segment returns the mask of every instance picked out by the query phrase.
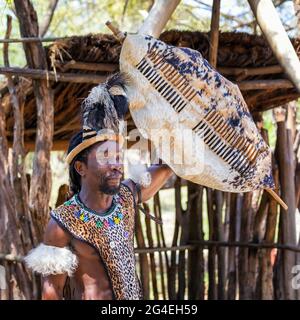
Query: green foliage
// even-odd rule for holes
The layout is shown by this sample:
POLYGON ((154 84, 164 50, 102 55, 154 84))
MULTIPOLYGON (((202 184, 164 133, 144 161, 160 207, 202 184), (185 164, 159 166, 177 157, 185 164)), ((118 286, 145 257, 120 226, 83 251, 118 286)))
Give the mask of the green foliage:
MULTIPOLYGON (((105 25, 106 20, 111 20, 123 30, 129 32, 137 32, 142 22, 145 18, 154 1, 155 0, 123 0, 119 1, 111 0, 59 0, 49 28, 45 36, 48 37, 56 37, 78 35, 85 35, 89 33, 108 33, 109 31, 105 25)), ((186 0, 182 0, 167 25, 167 29, 190 30, 210 31, 210 24, 212 1, 186 0)), ((246 1, 239 0, 223 1, 221 7, 222 14, 220 18, 220 28, 224 31, 252 31, 252 26, 246 25, 253 20, 253 15, 246 1)), ((13 18, 12 23, 12 33, 11 38, 17 38, 20 36, 17 18, 14 13, 14 4, 12 0, 0 0, 0 37, 3 38, 6 30, 6 14, 10 14, 13 18)), ((11 66, 18 66, 22 67, 27 63, 22 48, 22 44, 9 44, 9 53, 11 66)), ((44 20, 48 10, 49 1, 31 0, 37 13, 40 25, 44 20)), ((292 11, 288 1, 286 5, 282 5, 277 8, 282 18, 286 19, 285 23, 289 24, 292 11)), ((0 46, 0 65, 3 65, 3 59, 2 46, 0 46)))
POLYGON ((296 122, 299 123, 300 123, 300 100, 297 101, 296 117, 296 122))
POLYGON ((264 128, 268 130, 269 144, 273 151, 275 149, 276 139, 276 128, 277 128, 273 115, 272 110, 268 110, 263 113, 263 120, 264 128))
MULTIPOLYGON (((59 0, 58 4, 54 13, 52 21, 45 37, 57 37, 77 35, 85 35, 91 33, 110 33, 105 24, 108 19, 113 22, 123 30, 129 32, 137 32, 152 5, 153 0, 129 0, 125 8, 126 1, 104 0, 59 0)), ((168 24, 168 28, 172 28, 194 30, 209 30, 210 21, 209 16, 204 17, 195 10, 194 6, 186 3, 191 1, 183 1, 168 24)), ((8 1, 0 0, 0 37, 4 38, 6 30, 6 14, 12 15, 12 31, 11 38, 20 38, 18 21, 14 13, 13 1, 8 1)), ((22 67, 26 64, 26 61, 21 43, 10 43, 9 50, 10 65, 22 67)), ((48 1, 31 0, 38 15, 38 20, 40 24, 44 21, 48 6, 48 1)), ((2 46, 0 46, 0 65, 3 65, 3 57, 2 46)))

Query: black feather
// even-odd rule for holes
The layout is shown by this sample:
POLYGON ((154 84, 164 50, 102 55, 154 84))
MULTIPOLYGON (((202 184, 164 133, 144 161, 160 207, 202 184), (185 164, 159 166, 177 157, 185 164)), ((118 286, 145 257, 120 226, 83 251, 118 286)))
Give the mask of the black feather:
POLYGON ((111 95, 112 101, 113 99, 114 106, 117 112, 118 117, 119 119, 123 119, 128 111, 128 109, 129 103, 127 97, 120 95, 111 95))
POLYGON ((118 72, 108 77, 106 81, 108 91, 111 87, 115 86, 119 86, 124 90, 126 90, 126 85, 128 81, 128 80, 125 74, 123 73, 118 72))
MULTIPOLYGON (((126 114, 128 111, 129 102, 127 98, 127 97, 120 95, 111 95, 112 101, 113 99, 115 110, 116 108, 117 114, 119 119, 123 119, 126 114)), ((128 79, 124 73, 116 73, 109 77, 106 82, 107 82, 107 86, 108 90, 114 86, 118 86, 121 87, 126 93, 126 86, 129 80, 128 79)))
POLYGON ((104 107, 103 103, 99 102, 94 104, 93 103, 93 107, 89 112, 87 119, 88 123, 90 127, 96 130, 100 130, 100 129, 104 128, 104 126, 103 119, 105 118, 105 114, 104 107))
POLYGON ((119 120, 123 120, 125 115, 128 111, 129 102, 126 95, 113 95, 109 90, 113 87, 121 87, 126 93, 126 84, 127 80, 125 75, 121 73, 116 73, 109 77, 104 84, 99 85, 99 87, 95 87, 90 94, 85 100, 82 105, 82 112, 83 124, 97 131, 104 129, 108 125, 110 129, 116 130, 119 126, 119 120), (97 89, 103 92, 102 97, 104 98, 100 98, 101 93, 97 102, 90 95, 94 95, 96 91, 92 93, 94 89, 97 89), (116 111, 112 111, 113 108, 116 111))

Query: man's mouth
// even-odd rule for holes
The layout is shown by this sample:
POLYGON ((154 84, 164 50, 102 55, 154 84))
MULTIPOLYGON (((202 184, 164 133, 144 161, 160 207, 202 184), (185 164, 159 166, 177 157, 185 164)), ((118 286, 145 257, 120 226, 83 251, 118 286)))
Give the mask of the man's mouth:
POLYGON ((116 181, 121 179, 122 178, 118 176, 116 177, 109 177, 105 180, 113 181, 116 181))
POLYGON ((115 174, 111 175, 106 178, 108 180, 120 180, 122 176, 122 174, 120 173, 115 174))

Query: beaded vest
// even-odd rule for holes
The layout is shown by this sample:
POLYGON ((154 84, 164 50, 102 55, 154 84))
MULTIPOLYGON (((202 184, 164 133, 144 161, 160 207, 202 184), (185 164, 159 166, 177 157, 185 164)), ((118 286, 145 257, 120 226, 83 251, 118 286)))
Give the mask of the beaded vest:
POLYGON ((115 299, 142 299, 142 291, 135 267, 134 244, 135 214, 135 204, 133 195, 127 186, 121 183, 119 193, 113 196, 113 200, 111 208, 103 214, 98 214, 85 206, 76 194, 69 200, 51 212, 51 216, 61 225, 70 232, 73 237, 89 244, 93 246, 99 254, 108 276, 115 299))

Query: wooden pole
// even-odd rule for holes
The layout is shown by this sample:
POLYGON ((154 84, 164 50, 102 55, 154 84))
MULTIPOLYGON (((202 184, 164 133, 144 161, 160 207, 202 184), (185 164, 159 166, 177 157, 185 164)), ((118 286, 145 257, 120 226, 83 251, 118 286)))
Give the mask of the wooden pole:
MULTIPOLYGON (((218 241, 207 240, 203 241, 190 241, 189 243, 192 245, 202 245, 206 248, 208 248, 214 246, 222 246, 232 248, 236 247, 237 248, 263 248, 270 249, 275 248, 279 250, 286 251, 296 252, 300 252, 300 248, 296 245, 288 245, 280 243, 268 243, 266 242, 256 243, 248 241, 247 242, 241 241, 218 241)), ((180 248, 182 247, 177 247, 180 248)))
MULTIPOLYGON (((216 267, 216 246, 211 246, 208 255, 208 278, 209 282, 208 289, 208 300, 217 300, 217 290, 216 267)), ((216 213, 215 210, 216 205, 214 199, 213 194, 213 190, 209 188, 206 188, 207 198, 207 210, 209 229, 209 240, 212 242, 217 241, 216 236, 217 229, 215 227, 216 223, 215 218, 216 213)))
MULTIPOLYGON (((242 76, 246 77, 250 76, 272 74, 279 74, 284 72, 283 68, 278 65, 273 66, 253 68, 238 68, 222 67, 218 67, 217 70, 222 74, 226 76, 242 76)), ((70 69, 84 70, 106 72, 113 72, 118 70, 119 66, 115 63, 101 63, 79 62, 74 60, 70 60, 64 64, 56 61, 56 66, 65 72, 70 69)), ((24 69, 15 67, 7 70, 8 72, 12 72, 32 71, 28 68, 24 69)), ((0 69, 4 71, 7 69, 0 69)))
MULTIPOLYGON (((176 215, 182 217, 178 220, 180 221, 181 232, 179 244, 182 245, 186 245, 188 241, 188 234, 189 216, 187 213, 188 210, 183 210, 181 203, 181 180, 182 179, 178 178, 175 188, 175 197, 176 215)), ((178 271, 178 288, 177 299, 182 300, 184 299, 186 287, 187 287, 186 282, 186 252, 183 251, 179 252, 178 271)), ((188 202, 188 207, 190 204, 188 202)))
MULTIPOLYGON (((33 88, 36 100, 37 108, 37 128, 35 156, 33 162, 33 169, 29 200, 30 206, 35 224, 35 228, 37 232, 38 241, 42 241, 45 226, 49 218, 49 205, 51 186, 50 152, 52 147, 53 131, 53 117, 54 113, 53 102, 53 94, 46 80, 33 80, 33 88)), ((20 33, 22 37, 38 37, 38 26, 37 15, 30 1, 28 0, 14 0, 17 17, 19 21, 20 33)), ((28 66, 33 69, 41 69, 48 70, 47 57, 41 42, 35 42, 33 43, 24 43, 23 45, 28 66)))
POLYGON ((222 74, 229 76, 245 76, 243 77, 258 75, 275 74, 279 74, 284 72, 283 68, 279 65, 275 65, 273 66, 272 66, 252 68, 224 67, 218 67, 217 70, 222 74))
POLYGON ((137 33, 144 35, 150 35, 156 38, 158 38, 163 30, 168 21, 178 5, 181 0, 156 0, 148 15, 146 19, 137 33))
MULTIPOLYGON (((189 181, 187 183, 188 190, 188 194, 189 212, 186 214, 190 215, 189 224, 189 242, 197 240, 202 241, 204 240, 203 225, 203 186, 198 185, 189 181)), ((200 245, 197 250, 189 250, 188 255, 188 298, 193 300, 196 299, 204 300, 205 291, 204 280, 204 257, 203 250, 204 248, 200 245)))
POLYGON ((117 39, 118 41, 123 42, 123 41, 125 38, 125 34, 123 33, 109 21, 108 22, 107 20, 106 25, 112 32, 117 39))
MULTIPOLYGON (((235 300, 236 296, 237 286, 237 273, 236 256, 237 248, 235 247, 230 247, 228 251, 228 279, 227 284, 228 282, 227 299, 230 300, 235 300)), ((236 215, 237 211, 237 194, 235 193, 231 193, 230 196, 230 209, 229 232, 228 243, 231 242, 231 243, 236 241, 237 228, 236 223, 237 225, 237 219, 236 215)))
POLYGON ((88 71, 93 71, 110 72, 114 72, 118 70, 119 66, 118 64, 112 63, 96 63, 84 62, 80 62, 73 60, 71 60, 64 64, 62 63, 55 63, 56 67, 62 69, 64 73, 66 70, 73 69, 88 71))
MULTIPOLYGON (((256 203, 252 205, 254 209, 253 211, 254 218, 252 234, 252 240, 255 242, 261 242, 263 239, 263 228, 267 213, 269 200, 268 193, 264 190, 257 190, 253 192, 255 201, 257 199, 256 203)), ((261 272, 259 272, 261 265, 260 252, 258 248, 251 248, 249 251, 249 284, 251 291, 251 299, 258 299, 260 295, 261 289, 261 272)))
POLYGON ((65 40, 73 38, 71 37, 65 36, 67 37, 49 37, 45 38, 37 37, 30 37, 18 38, 4 39, 0 39, 0 43, 20 43, 39 42, 53 42, 59 40, 65 40))
MULTIPOLYGON (((222 220, 223 213, 224 197, 225 193, 218 190, 214 190, 214 195, 216 208, 215 213, 215 220, 216 236, 217 240, 221 241, 225 240, 224 234, 224 230, 223 219, 222 220)), ((217 249, 218 265, 217 263, 218 279, 218 287, 217 285, 218 293, 218 299, 222 300, 226 299, 225 287, 226 287, 225 283, 226 279, 225 272, 226 274, 225 255, 225 248, 219 247, 217 249)))
MULTIPOLYGON (((176 291, 177 269, 177 260, 178 256, 176 251, 172 251, 171 256, 170 263, 168 271, 168 289, 169 299, 173 300, 176 299, 176 291)), ((172 242, 172 247, 176 247, 178 243, 179 231, 179 226, 180 228, 182 218, 180 214, 180 210, 181 209, 176 206, 176 199, 175 202, 175 208, 176 214, 175 221, 175 225, 172 242)), ((177 187, 178 189, 178 184, 180 187, 180 179, 178 176, 177 179, 175 183, 175 191, 177 187)))
MULTIPOLYGON (((139 256, 140 273, 143 290, 144 299, 149 299, 150 294, 149 281, 149 272, 150 274, 149 267, 148 258, 146 254, 142 252, 136 251, 140 253, 139 256)), ((142 227, 140 215, 138 213, 136 216, 136 230, 135 237, 136 235, 137 244, 139 248, 145 248, 145 242, 144 235, 142 227)))
MULTIPOLYGON (((158 300, 158 291, 157 276, 155 258, 154 253, 150 253, 150 261, 151 279, 153 292, 153 296, 154 300, 158 300)), ((154 247, 154 242, 152 234, 151 222, 150 219, 145 216, 146 231, 149 249, 154 247)), ((150 214, 150 209, 148 204, 144 202, 143 206, 145 211, 149 214, 150 214)))
MULTIPOLYGON (((225 253, 224 248, 211 248, 209 254, 210 276, 211 284, 210 286, 211 298, 216 299, 216 298, 224 300, 225 296, 225 253), (216 290, 216 286, 215 271, 217 265, 218 280, 217 283, 217 293, 216 290), (218 258, 216 261, 215 253, 217 253, 218 258)), ((216 190, 209 190, 212 196, 210 200, 214 202, 215 210, 209 210, 210 229, 213 228, 210 232, 212 239, 223 240, 223 229, 222 218, 223 196, 223 192, 216 190)), ((209 61, 211 65, 215 68, 217 67, 217 61, 219 41, 219 28, 220 12, 221 0, 214 0, 213 3, 211 19, 210 41, 209 56, 209 61)))
POLYGON ((51 71, 39 69, 35 69, 27 68, 29 69, 22 68, 0 67, 0 74, 11 75, 16 75, 26 77, 37 80, 56 81, 66 82, 83 83, 93 83, 98 84, 105 81, 107 77, 93 74, 87 74, 65 73, 55 73, 51 71))
MULTIPOLYGON (((273 279, 274 273, 273 269, 272 252, 274 252, 274 248, 272 249, 264 249, 262 254, 261 285, 261 293, 260 298, 264 300, 272 300, 274 297, 274 288, 273 279)), ((273 244, 275 239, 276 230, 278 213, 278 206, 275 200, 271 198, 269 202, 268 212, 267 216, 265 236, 264 237, 265 243, 273 244)), ((275 161, 273 157, 273 175, 276 189, 278 190, 278 167, 275 166, 275 161)))
MULTIPOLYGON (((278 65, 273 66, 253 68, 238 68, 222 67, 218 67, 217 70, 222 74, 226 76, 242 76, 246 77, 250 76, 272 74, 279 74, 284 72, 283 68, 278 65)), ((56 62, 56 67, 61 69, 64 72, 70 69, 76 69, 78 70, 108 72, 113 72, 118 70, 119 66, 115 63, 99 63, 79 62, 74 60, 70 60, 64 64, 62 63, 56 62)), ((28 71, 32 72, 32 70, 27 68, 22 68, 15 67, 6 70, 7 72, 12 72, 12 74, 19 72, 24 72, 28 71)), ((0 70, 6 71, 4 68, 0 70)), ((38 71, 35 68, 34 71, 38 71)), ((79 74, 74 74, 75 76, 79 74)))
MULTIPOLYGON (((1 155, 0 160, 0 248, 1 252, 12 252, 13 255, 18 255, 17 249, 22 247, 20 239, 18 225, 18 221, 15 214, 15 203, 13 197, 14 191, 11 182, 11 173, 9 169, 8 150, 5 129, 5 115, 1 99, 0 100, 0 151, 1 155)), ((18 290, 14 293, 12 289, 18 289, 22 292, 22 286, 18 282, 12 268, 11 264, 4 262, 3 264, 6 274, 6 283, 7 289, 1 291, 1 300, 8 300, 17 298, 18 290), (14 278, 14 282, 10 280, 14 278), (18 288, 14 287, 18 284, 18 288)), ((18 264, 16 268, 19 268, 18 264)))
MULTIPOLYGON (((4 192, 8 193, 10 198, 13 203, 13 207, 14 212, 11 212, 10 223, 4 222, 6 235, 14 230, 14 235, 12 240, 6 236, 0 241, 7 242, 8 248, 13 248, 13 253, 24 255, 33 247, 33 239, 31 231, 32 226, 28 203, 28 194, 27 183, 24 170, 24 157, 23 134, 23 102, 22 95, 18 94, 12 79, 9 75, 7 81, 12 104, 14 123, 13 137, 14 135, 12 153, 9 161, 7 158, 9 165, 6 169, 9 180, 12 182, 11 190, 7 184, 4 192)), ((19 299, 22 295, 27 299, 31 299, 35 296, 32 288, 31 277, 31 273, 18 264, 14 267, 7 265, 7 274, 9 274, 8 281, 15 279, 15 289, 9 285, 9 295, 14 299, 19 299)), ((9 66, 9 62, 8 43, 5 43, 3 47, 4 62, 6 66, 9 66)), ((9 38, 11 31, 12 23, 11 25, 12 18, 7 15, 7 28, 5 37, 9 38)), ((7 156, 6 151, 2 157, 7 156)), ((3 198, 6 203, 8 202, 3 198)))
MULTIPOLYGON (((253 299, 252 294, 252 289, 249 282, 249 248, 240 248, 239 253, 239 297, 241 300, 246 299, 253 299)), ((240 241, 245 242, 250 241, 251 230, 250 232, 251 219, 253 214, 253 210, 251 204, 253 193, 249 192, 243 194, 243 204, 241 214, 241 222, 240 237, 240 241)))
POLYGON ((218 52, 219 34, 219 28, 220 10, 220 6, 221 0, 214 0, 213 2, 212 13, 211 22, 210 39, 209 60, 210 64, 215 68, 217 67, 217 56, 218 52))
POLYGON ((299 92, 300 92, 300 63, 299 59, 289 38, 282 24, 275 8, 271 0, 248 0, 251 8, 259 24, 261 29, 266 37, 273 51, 279 62, 299 92))
MULTIPOLYGON (((24 143, 24 117, 23 113, 24 109, 24 100, 22 94, 18 94, 11 76, 7 76, 7 81, 12 103, 14 118, 13 144, 12 147, 12 169, 13 183, 15 194, 15 206, 18 219, 20 223, 20 231, 22 236, 25 252, 28 252, 34 244, 32 241, 33 239, 31 229, 32 224, 31 217, 29 210, 27 181, 24 169, 24 160, 25 156, 24 143)), ((6 67, 9 67, 9 60, 8 47, 9 43, 4 43, 4 62, 6 67)), ((9 38, 11 29, 11 16, 7 16, 7 29, 6 38, 9 38)))
MULTIPOLYGON (((282 236, 283 243, 292 245, 296 244, 295 214, 296 214, 295 183, 294 181, 295 165, 293 147, 293 142, 291 139, 291 132, 286 128, 285 109, 283 108, 276 111, 275 118, 277 122, 277 141, 276 156, 279 167, 279 175, 281 190, 281 194, 284 201, 290 205, 286 213, 281 207, 281 224, 280 228, 282 236)), ((292 252, 283 252, 283 266, 284 288, 285 299, 295 299, 295 292, 291 286, 291 281, 294 276, 291 271, 293 266, 296 264, 296 255, 292 252)))
MULTIPOLYGON (((33 79, 40 79, 45 80, 62 82, 79 83, 91 83, 98 84, 104 82, 108 76, 104 76, 95 74, 65 73, 59 73, 40 69, 36 69, 11 67, 10 68, 4 67, 0 67, 0 74, 9 75, 16 75, 25 77, 33 79)), ((284 79, 279 79, 275 80, 255 80, 236 82, 240 89, 244 91, 257 90, 265 90, 286 89, 294 87, 292 82, 288 80, 284 79)), ((117 70, 110 66, 106 68, 99 65, 98 70, 103 72, 117 70)), ((86 70, 90 70, 94 67, 88 65, 86 70)), ((84 66, 83 65, 78 68, 84 70, 84 66)), ((77 64, 74 65, 77 70, 77 64)), ((72 63, 69 67, 72 68, 72 63)))
MULTIPOLYGON (((165 271, 168 267, 168 257, 165 251, 165 265, 164 265, 162 252, 159 252, 159 266, 160 270, 161 286, 162 296, 165 301, 167 297, 166 291, 167 292, 165 277, 165 271)), ((163 243, 164 248, 166 246, 164 241, 163 226, 156 223, 155 226, 157 240, 157 244, 159 248, 161 248, 163 243)), ((153 204, 153 206, 155 217, 161 220, 161 211, 159 193, 158 193, 154 195, 153 204)))
MULTIPOLYGON (((219 247, 219 246, 223 247, 236 248, 246 248, 269 249, 277 249, 283 251, 300 252, 300 247, 298 246, 280 244, 263 242, 259 243, 248 242, 234 241, 233 242, 229 241, 215 241, 206 240, 202 241, 190 241, 190 244, 185 245, 181 246, 161 247, 155 247, 151 248, 145 247, 140 247, 134 248, 135 254, 143 254, 159 252, 167 252, 182 251, 189 250, 187 251, 196 250, 198 246, 202 246, 207 249, 213 246, 219 247)), ((16 260, 14 255, 10 253, 9 254, 5 253, 0 253, 0 260, 16 261, 23 262, 23 257, 17 256, 16 260)))
POLYGON ((294 87, 292 82, 288 80, 283 79, 279 79, 277 80, 253 80, 237 82, 236 83, 239 87, 239 89, 243 91, 252 90, 266 90, 285 89, 292 88, 294 87))
POLYGON ((281 205, 284 210, 288 210, 288 207, 286 203, 278 196, 274 190, 267 188, 265 190, 281 205))

